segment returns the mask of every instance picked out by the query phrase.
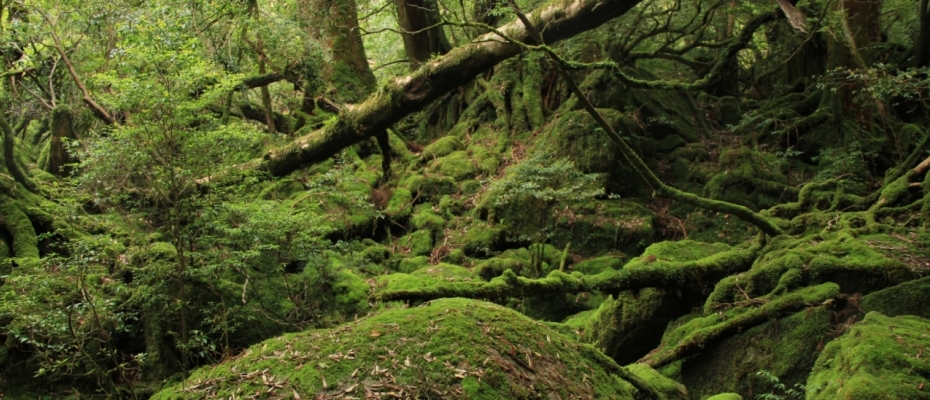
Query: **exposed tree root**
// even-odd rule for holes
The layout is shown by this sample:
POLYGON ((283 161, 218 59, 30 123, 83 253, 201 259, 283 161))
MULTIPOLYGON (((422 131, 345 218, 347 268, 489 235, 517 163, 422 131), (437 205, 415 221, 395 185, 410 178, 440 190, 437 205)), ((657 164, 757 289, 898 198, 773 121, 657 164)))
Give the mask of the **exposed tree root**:
POLYGON ((697 328, 675 343, 664 344, 638 362, 648 364, 654 368, 658 368, 684 358, 701 352, 705 347, 742 330, 761 324, 771 319, 812 306, 824 305, 839 294, 839 286, 833 283, 825 283, 820 285, 806 288, 776 298, 756 308, 741 310, 735 315, 731 313, 716 315, 719 322, 711 325, 697 328))
POLYGON ((544 278, 532 279, 518 276, 511 270, 505 271, 503 275, 488 282, 453 282, 441 283, 428 287, 398 290, 386 290, 374 293, 371 299, 384 301, 403 300, 429 300, 446 297, 493 298, 539 296, 550 296, 556 293, 602 292, 615 294, 625 290, 649 287, 681 287, 703 283, 712 284, 727 276, 748 270, 762 246, 758 243, 748 248, 732 250, 697 260, 684 262, 652 261, 633 268, 625 268, 608 273, 591 276, 576 274, 569 274, 556 270, 544 278))

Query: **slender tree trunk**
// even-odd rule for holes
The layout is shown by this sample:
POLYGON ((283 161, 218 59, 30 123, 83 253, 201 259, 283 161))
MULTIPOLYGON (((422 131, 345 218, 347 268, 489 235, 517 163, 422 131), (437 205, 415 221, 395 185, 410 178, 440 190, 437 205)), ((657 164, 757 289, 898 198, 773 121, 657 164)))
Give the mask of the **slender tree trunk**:
MULTIPOLYGON (((828 46, 827 70, 867 68, 871 66, 871 44, 880 40, 880 22, 881 0, 840 0, 837 4, 837 14, 840 20, 840 29, 832 33, 828 46)), ((833 113, 834 125, 839 129, 843 129, 840 122, 845 119, 854 119, 862 127, 870 130, 873 115, 871 105, 859 104, 855 101, 856 93, 862 88, 855 82, 845 82, 835 91, 824 91, 824 100, 833 113)))
POLYGON ((915 58, 915 66, 919 68, 922 67, 930 67, 930 1, 926 0, 920 0, 918 12, 919 12, 920 30, 915 46, 916 51, 915 58))
POLYGON ((447 53, 452 49, 441 24, 442 20, 434 0, 395 0, 398 24, 405 33, 402 35, 407 56, 411 63, 411 67, 414 69, 434 55, 442 55, 447 53))

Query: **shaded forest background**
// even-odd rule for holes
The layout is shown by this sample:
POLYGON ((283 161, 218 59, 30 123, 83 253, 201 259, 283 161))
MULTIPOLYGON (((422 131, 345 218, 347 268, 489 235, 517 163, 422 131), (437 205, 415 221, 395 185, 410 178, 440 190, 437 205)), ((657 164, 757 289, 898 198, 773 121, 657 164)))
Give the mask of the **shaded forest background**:
POLYGON ((0 398, 627 398, 735 399, 928 398, 930 267, 930 177, 930 5, 927 0, 553 0, 391 0, 42 1, 0 0, 2 162, 0 180, 0 398))

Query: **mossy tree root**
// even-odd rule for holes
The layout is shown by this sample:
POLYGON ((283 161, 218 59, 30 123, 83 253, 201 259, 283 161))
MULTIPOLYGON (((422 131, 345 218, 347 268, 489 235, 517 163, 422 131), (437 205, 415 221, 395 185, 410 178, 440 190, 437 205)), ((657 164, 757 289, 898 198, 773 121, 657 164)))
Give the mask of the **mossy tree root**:
POLYGON ((23 258, 39 258, 38 238, 35 229, 32 224, 26 213, 21 209, 20 202, 9 199, 3 199, 0 209, 1 227, 6 229, 12 238, 11 247, 13 251, 13 256, 23 258))
POLYGON ((3 136, 3 151, 2 155, 5 168, 17 183, 23 185, 27 190, 35 192, 36 188, 35 184, 26 176, 16 163, 15 144, 15 134, 2 112, 0 114, 0 130, 3 136))
POLYGON ((713 284, 727 276, 748 270, 762 246, 757 243, 748 248, 731 250, 693 261, 679 262, 657 261, 631 268, 627 268, 591 276, 587 276, 576 273, 570 275, 556 269, 543 278, 534 279, 517 276, 512 270, 506 270, 502 275, 487 282, 444 282, 431 286, 398 290, 383 290, 375 293, 370 297, 374 300, 386 301, 405 300, 429 300, 454 297, 475 298, 491 298, 542 296, 550 296, 560 293, 601 292, 615 294, 625 290, 653 287, 675 287, 680 288, 692 285, 713 284))
POLYGON ((607 356, 593 346, 588 344, 581 344, 577 349, 583 353, 590 359, 595 362, 607 371, 615 375, 628 382, 636 388, 639 394, 638 398, 660 400, 664 400, 665 396, 644 380, 616 363, 613 359, 607 356))
MULTIPOLYGON (((514 21, 463 46, 457 47, 447 54, 425 63, 414 73, 391 81, 358 105, 344 107, 334 122, 321 129, 300 137, 290 144, 270 151, 264 156, 261 168, 277 176, 285 175, 299 168, 326 160, 345 148, 380 133, 404 117, 419 110, 451 90, 469 82, 480 73, 521 52, 521 46, 503 40, 496 31, 522 42, 532 42, 531 36, 520 21, 514 21)), ((555 0, 533 11, 532 17, 537 23, 546 26, 545 40, 550 43, 571 37, 579 33, 595 28, 616 17, 622 15, 638 4, 641 0, 555 0)))
MULTIPOLYGON (((568 72, 569 63, 557 55, 548 46, 539 47, 548 55, 555 65, 558 72, 583 107, 592 117, 610 140, 614 142, 631 165, 646 182, 653 187, 655 195, 668 198, 712 211, 733 215, 757 227, 769 236, 776 236, 782 234, 782 229, 771 220, 743 206, 723 201, 709 199, 679 190, 662 182, 597 110, 584 94, 578 85, 568 72)), ((537 42, 544 44, 544 37, 535 27, 528 17, 524 14, 512 3, 518 17, 537 42)))
POLYGON ((745 310, 736 310, 739 314, 718 317, 723 320, 718 323, 696 329, 677 342, 664 344, 638 362, 659 368, 692 355, 699 353, 709 345, 740 331, 763 323, 774 318, 809 307, 825 305, 839 294, 839 286, 834 283, 825 283, 820 285, 804 288, 798 291, 778 297, 758 307, 745 310))

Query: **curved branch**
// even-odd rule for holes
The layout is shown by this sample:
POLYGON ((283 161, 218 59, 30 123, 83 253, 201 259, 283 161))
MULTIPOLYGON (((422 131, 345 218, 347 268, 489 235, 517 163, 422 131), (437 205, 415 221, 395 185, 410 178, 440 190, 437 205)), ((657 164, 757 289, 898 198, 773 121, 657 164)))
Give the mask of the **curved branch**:
POLYGON ((688 83, 659 80, 654 81, 637 79, 617 70, 616 74, 619 79, 630 87, 648 89, 695 90, 701 90, 718 80, 727 65, 733 61, 738 53, 750 42, 754 33, 763 25, 784 16, 776 11, 771 11, 754 18, 745 26, 737 40, 731 42, 726 48, 723 54, 713 66, 709 73, 696 81, 688 83))

